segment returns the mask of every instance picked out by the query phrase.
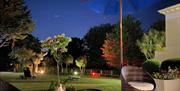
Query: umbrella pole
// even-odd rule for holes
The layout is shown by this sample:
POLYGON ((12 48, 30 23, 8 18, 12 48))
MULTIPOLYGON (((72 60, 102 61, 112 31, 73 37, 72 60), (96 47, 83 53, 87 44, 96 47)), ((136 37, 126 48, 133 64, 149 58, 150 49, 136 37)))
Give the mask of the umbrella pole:
MULTIPOLYGON (((119 25, 120 27, 120 71, 121 69, 123 66, 123 41, 122 37, 123 39, 122 34, 122 0, 119 1, 120 7, 120 25, 119 25)), ((121 72, 121 70, 120 72, 121 86, 121 91, 123 91, 124 86, 123 79, 121 72)))
POLYGON ((124 67, 123 66, 123 43, 122 30, 122 0, 120 0, 120 68, 124 67))

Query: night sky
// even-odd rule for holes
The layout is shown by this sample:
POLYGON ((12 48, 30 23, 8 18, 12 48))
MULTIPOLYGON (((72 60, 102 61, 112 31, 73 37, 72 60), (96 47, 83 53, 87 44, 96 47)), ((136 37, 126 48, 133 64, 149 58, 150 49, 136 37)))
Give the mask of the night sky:
POLYGON ((106 15, 97 13, 88 8, 85 3, 80 0, 25 0, 26 4, 27 5, 31 12, 32 18, 36 24, 35 29, 32 34, 36 37, 37 37, 41 40, 46 38, 50 36, 51 37, 53 37, 55 35, 64 33, 66 36, 71 37, 77 37, 82 38, 88 31, 91 27, 106 23, 117 23, 119 20, 119 15, 106 15))

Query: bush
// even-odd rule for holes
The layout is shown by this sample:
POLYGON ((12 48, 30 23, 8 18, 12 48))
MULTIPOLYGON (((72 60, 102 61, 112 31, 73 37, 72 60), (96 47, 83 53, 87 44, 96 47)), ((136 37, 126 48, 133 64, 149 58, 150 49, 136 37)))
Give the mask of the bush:
POLYGON ((172 59, 169 59, 162 62, 161 67, 162 70, 166 70, 167 71, 169 67, 172 69, 179 68, 180 66, 180 58, 176 58, 172 59))
POLYGON ((66 89, 66 91, 76 91, 75 87, 73 86, 67 86, 66 89))
POLYGON ((56 85, 57 83, 53 81, 51 81, 51 83, 49 87, 48 91, 55 91, 56 85))
POLYGON ((174 79, 180 79, 180 73, 177 68, 173 69, 172 70, 169 66, 168 71, 161 70, 160 72, 154 72, 153 75, 154 78, 159 79, 167 80, 174 79))
POLYGON ((152 74, 154 72, 158 72, 160 69, 161 62, 159 60, 155 59, 149 59, 145 61, 142 66, 144 70, 145 70, 149 73, 152 74))

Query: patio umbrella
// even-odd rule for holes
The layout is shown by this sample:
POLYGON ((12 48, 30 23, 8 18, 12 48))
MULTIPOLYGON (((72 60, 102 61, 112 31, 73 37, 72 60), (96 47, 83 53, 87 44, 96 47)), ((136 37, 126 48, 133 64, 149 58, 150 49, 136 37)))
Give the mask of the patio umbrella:
POLYGON ((100 13, 106 15, 120 15, 119 20, 120 18, 120 26, 119 24, 120 28, 120 64, 122 68, 123 65, 123 49, 122 32, 122 16, 124 16, 130 14, 131 14, 138 11, 146 8, 162 0, 81 0, 84 1, 86 3, 88 7, 97 13, 100 13))

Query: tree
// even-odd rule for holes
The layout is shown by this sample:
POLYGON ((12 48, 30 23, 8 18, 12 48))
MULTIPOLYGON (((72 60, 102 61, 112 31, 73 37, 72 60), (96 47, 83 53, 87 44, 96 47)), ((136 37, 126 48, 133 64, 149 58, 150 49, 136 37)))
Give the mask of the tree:
POLYGON ((109 24, 102 24, 104 25, 96 26, 94 27, 89 30, 84 37, 83 40, 85 49, 87 49, 86 53, 88 62, 87 63, 87 68, 99 68, 103 69, 107 68, 105 59, 101 56, 102 54, 102 50, 100 49, 102 46, 104 42, 106 35, 106 33, 112 32, 113 26, 109 24))
POLYGON ((159 20, 157 21, 151 25, 149 29, 156 29, 158 31, 165 31, 165 20, 159 20))
POLYGON ((10 44, 12 49, 15 45, 15 43, 17 40, 21 40, 25 38, 26 38, 27 34, 31 33, 33 30, 33 28, 34 24, 32 20, 31 21, 30 12, 26 9, 28 8, 24 5, 24 1, 22 0, 0 0, 0 21, 0 47, 6 46, 10 44))
POLYGON ((83 56, 79 57, 79 58, 75 60, 77 68, 78 66, 81 74, 83 74, 84 71, 87 64, 87 60, 85 56, 83 56))
POLYGON ((27 64, 32 63, 33 63, 32 57, 33 58, 35 56, 35 52, 32 51, 34 50, 28 49, 27 49, 24 47, 20 48, 14 48, 10 54, 9 53, 10 58, 15 59, 17 59, 18 63, 20 63, 20 65, 21 69, 25 67, 27 64))
POLYGON ((165 39, 164 32, 160 32, 154 29, 150 29, 150 31, 146 33, 144 33, 143 37, 141 37, 143 38, 137 41, 137 45, 138 45, 142 53, 145 55, 146 59, 150 59, 154 58, 156 49, 158 51, 163 50, 163 48, 165 45, 165 39))
POLYGON ((67 48, 68 50, 67 54, 71 54, 72 55, 74 59, 76 59, 81 56, 85 54, 84 51, 83 45, 83 41, 79 38, 75 38, 77 37, 74 38, 70 38, 73 40, 68 44, 67 48))
MULTIPOLYGON (((140 27, 140 23, 137 19, 136 21, 132 16, 128 16, 124 18, 123 19, 123 32, 122 30, 123 36, 123 54, 124 52, 123 59, 123 65, 126 65, 128 60, 128 62, 132 62, 131 61, 135 64, 135 62, 141 60, 139 59, 143 59, 142 54, 139 49, 137 45, 136 44, 137 39, 140 39, 142 35, 142 32, 140 27)), ((102 57, 103 57, 109 62, 107 63, 115 67, 120 67, 120 48, 119 43, 120 39, 119 30, 119 24, 115 24, 114 27, 113 32, 109 33, 106 34, 106 40, 105 40, 103 45, 101 49, 103 52, 102 57)))
POLYGON ((63 71, 63 67, 62 62, 63 64, 62 57, 62 53, 67 52, 67 48, 66 47, 71 40, 71 38, 67 37, 66 38, 64 34, 62 34, 60 35, 54 36, 54 38, 48 37, 46 40, 42 41, 42 47, 46 48, 50 50, 50 53, 53 57, 57 64, 57 72, 58 80, 58 84, 60 83, 59 74, 59 64, 61 67, 61 71, 63 71))
POLYGON ((118 67, 116 68, 120 67, 120 56, 119 58, 120 54, 119 39, 119 28, 117 24, 116 27, 112 33, 107 33, 106 36, 106 40, 105 40, 103 45, 101 49, 103 53, 102 57, 103 57, 107 60, 109 61, 107 63, 112 66, 114 67, 118 67))
POLYGON ((68 65, 73 64, 73 57, 69 54, 70 55, 65 55, 64 58, 64 62, 66 65, 66 71, 67 73, 67 69, 68 65))
POLYGON ((132 63, 138 65, 140 65, 135 63, 136 62, 144 61, 145 57, 144 56, 141 52, 137 45, 136 46, 136 41, 139 39, 141 39, 143 35, 143 31, 141 29, 140 25, 141 25, 140 21, 135 19, 133 16, 129 15, 127 17, 123 18, 123 49, 124 55, 123 53, 124 59, 125 62, 126 60, 130 63, 132 63))

